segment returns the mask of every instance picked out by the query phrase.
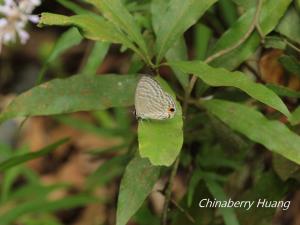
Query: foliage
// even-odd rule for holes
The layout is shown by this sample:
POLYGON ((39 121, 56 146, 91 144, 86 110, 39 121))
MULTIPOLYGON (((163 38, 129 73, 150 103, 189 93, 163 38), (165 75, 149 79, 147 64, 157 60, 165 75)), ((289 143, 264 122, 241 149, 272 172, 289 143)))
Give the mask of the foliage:
MULTIPOLYGON (((64 0, 56 0, 75 14, 70 16, 47 12, 42 13, 39 27, 54 26, 71 27, 57 39, 52 51, 44 61, 36 86, 16 97, 0 114, 0 122, 23 116, 52 116, 61 123, 108 138, 117 137, 123 141, 114 148, 93 150, 90 154, 98 156, 106 152, 117 152, 113 159, 107 161, 88 177, 84 193, 53 201, 48 200, 46 196, 59 189, 68 190, 68 185, 45 186, 36 178, 20 189, 12 190, 12 185, 17 176, 36 177, 22 163, 49 153, 66 141, 59 141, 35 153, 12 154, 0 160, 0 169, 4 177, 1 188, 2 205, 8 204, 8 210, 0 205, 0 224, 11 224, 24 216, 39 213, 49 220, 47 224, 61 224, 49 215, 58 210, 106 200, 98 199, 91 193, 94 188, 122 176, 117 203, 116 225, 126 225, 131 218, 138 221, 147 206, 143 204, 156 182, 171 171, 169 185, 177 172, 176 160, 180 160, 179 167, 190 181, 185 196, 179 204, 184 206, 184 211, 175 209, 169 214, 170 224, 190 224, 187 214, 194 218, 197 224, 245 224, 244 211, 229 208, 214 214, 215 209, 207 209, 208 213, 200 210, 196 202, 200 196, 226 200, 232 193, 225 188, 229 186, 238 189, 236 199, 256 199, 264 197, 271 200, 284 198, 286 191, 292 191, 288 179, 297 179, 300 161, 300 139, 299 135, 300 109, 295 102, 299 102, 300 90, 292 90, 279 84, 267 84, 260 82, 261 77, 247 71, 251 57, 259 58, 256 53, 260 49, 280 49, 284 52, 279 61, 286 73, 299 78, 300 70, 299 58, 300 32, 294 21, 300 21, 299 7, 291 0, 259 0, 257 5, 253 0, 155 0, 149 1, 88 0, 81 4, 64 0), (154 71, 161 86, 176 99, 177 112, 174 118, 161 121, 148 120, 139 121, 135 132, 127 107, 133 106, 135 89, 143 66, 154 71), (65 51, 81 43, 84 38, 92 43, 78 73, 62 79, 53 79, 44 83, 45 73, 65 51), (127 74, 96 74, 113 43, 130 57, 129 68, 127 74), (71 118, 68 114, 80 111, 90 111, 100 121, 101 127, 71 118), (260 164, 265 154, 273 158, 273 163, 266 173, 260 164), (243 185, 233 178, 252 179, 252 186, 242 190, 238 188, 243 185), (163 76, 162 67, 170 67, 170 76, 163 76), (34 190, 36 196, 33 202, 28 197, 34 190), (192 48, 185 38, 192 36, 192 48), (256 151, 258 143, 264 154, 256 151), (222 11, 222 18, 218 17, 218 10, 222 11), (245 171, 249 172, 249 176, 245 178, 245 171), (18 194, 22 200, 18 205, 18 194), (268 193, 273 186, 274 192, 268 193)), ((249 221, 255 218, 255 224, 269 224, 276 209, 270 209, 266 215, 259 210, 252 212, 249 221)), ((149 220, 157 222, 156 217, 149 213, 149 220)), ((168 191, 161 190, 168 200, 168 191)), ((171 191, 172 186, 166 186, 171 191)))

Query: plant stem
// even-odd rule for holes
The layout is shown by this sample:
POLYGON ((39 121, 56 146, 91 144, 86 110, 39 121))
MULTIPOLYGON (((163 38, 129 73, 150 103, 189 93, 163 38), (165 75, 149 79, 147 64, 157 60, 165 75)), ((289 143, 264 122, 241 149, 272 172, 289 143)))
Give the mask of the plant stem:
POLYGON ((172 189, 174 181, 177 171, 179 164, 179 156, 178 156, 173 166, 170 177, 169 178, 166 191, 165 194, 165 199, 163 211, 162 218, 162 222, 161 220, 162 225, 167 225, 167 216, 170 202, 172 193, 172 189))

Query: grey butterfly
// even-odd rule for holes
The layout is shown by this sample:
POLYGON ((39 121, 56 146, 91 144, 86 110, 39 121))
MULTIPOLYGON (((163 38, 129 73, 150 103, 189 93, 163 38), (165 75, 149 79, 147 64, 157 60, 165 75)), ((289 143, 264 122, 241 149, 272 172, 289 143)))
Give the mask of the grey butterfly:
POLYGON ((176 105, 174 99, 168 93, 164 92, 158 82, 149 76, 143 75, 138 82, 135 94, 135 106, 136 114, 137 118, 146 119, 151 119, 162 120, 170 118, 173 118, 176 112, 176 105))

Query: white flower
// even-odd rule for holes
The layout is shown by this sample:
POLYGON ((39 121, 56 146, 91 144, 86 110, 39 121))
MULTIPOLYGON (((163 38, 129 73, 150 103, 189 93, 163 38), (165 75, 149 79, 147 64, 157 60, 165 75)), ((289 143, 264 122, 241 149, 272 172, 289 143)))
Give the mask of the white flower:
POLYGON ((29 34, 25 31, 25 27, 28 21, 35 23, 38 23, 39 17, 35 15, 31 15, 31 14, 35 7, 41 3, 40 0, 5 0, 3 5, 0 5, 0 15, 3 15, 4 17, 0 19, 0 54, 1 52, 1 48, 2 44, 7 44, 11 42, 15 42, 18 36, 20 43, 25 44, 29 38, 29 34))

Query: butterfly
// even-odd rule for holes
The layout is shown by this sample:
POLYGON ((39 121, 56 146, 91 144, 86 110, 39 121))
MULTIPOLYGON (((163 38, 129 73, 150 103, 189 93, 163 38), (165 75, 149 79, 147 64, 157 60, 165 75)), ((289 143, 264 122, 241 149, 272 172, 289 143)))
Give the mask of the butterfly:
POLYGON ((172 96, 163 90, 158 82, 151 77, 146 75, 143 75, 138 82, 135 93, 135 109, 137 118, 146 119, 164 120, 165 119, 173 118, 176 113, 176 105, 174 100, 172 96))

